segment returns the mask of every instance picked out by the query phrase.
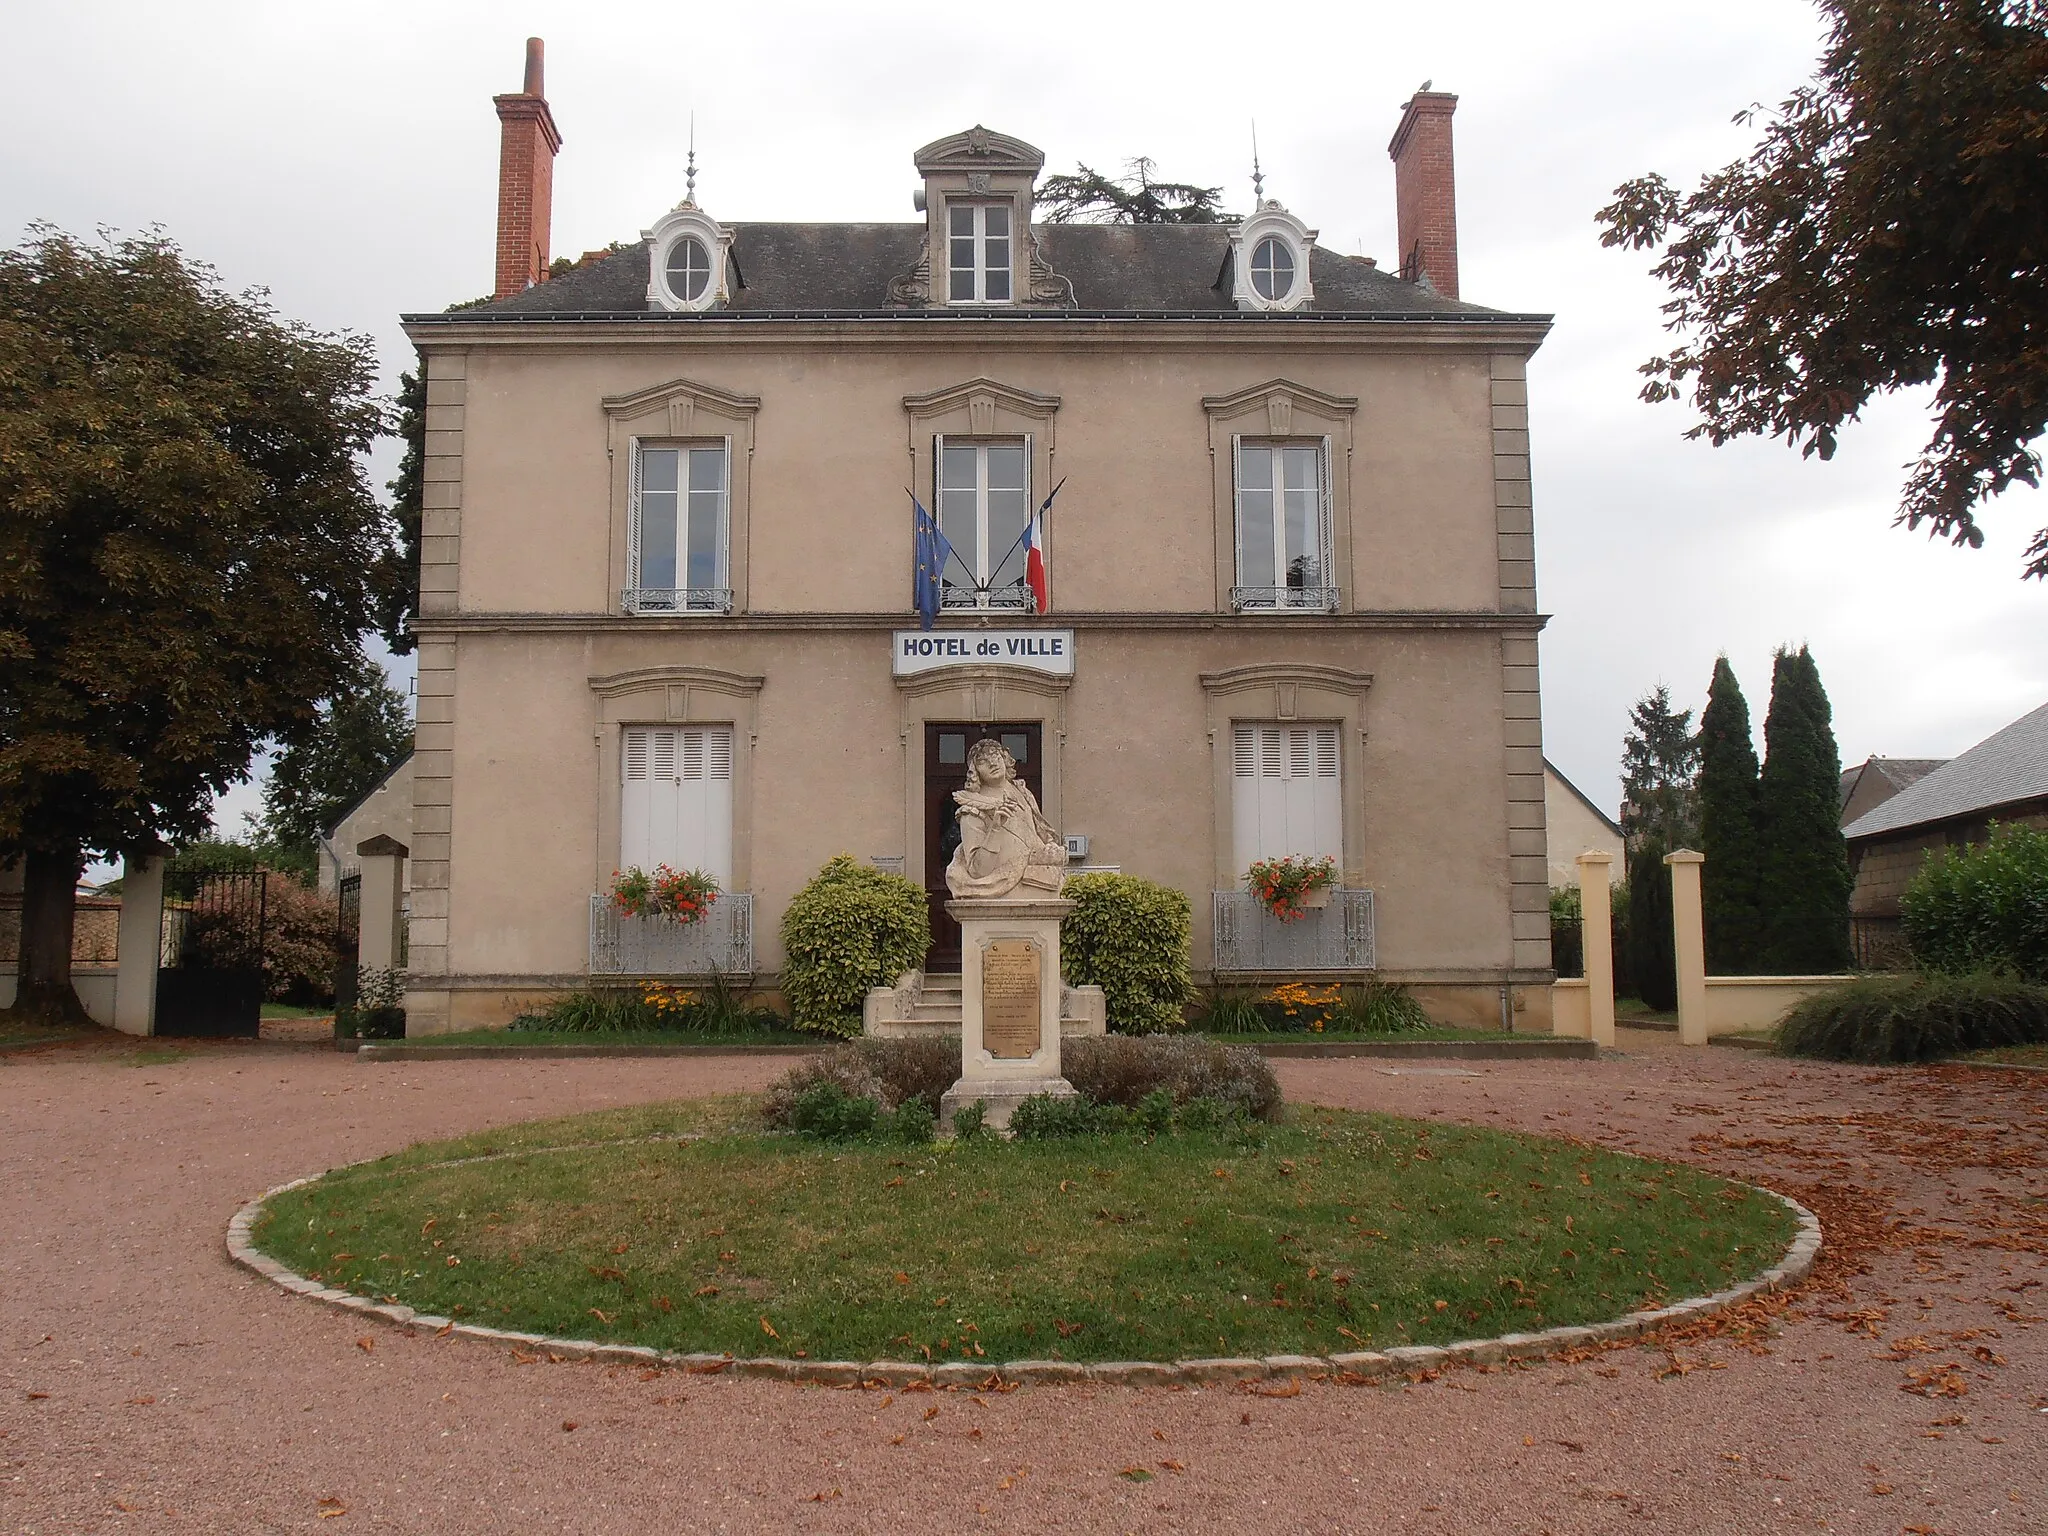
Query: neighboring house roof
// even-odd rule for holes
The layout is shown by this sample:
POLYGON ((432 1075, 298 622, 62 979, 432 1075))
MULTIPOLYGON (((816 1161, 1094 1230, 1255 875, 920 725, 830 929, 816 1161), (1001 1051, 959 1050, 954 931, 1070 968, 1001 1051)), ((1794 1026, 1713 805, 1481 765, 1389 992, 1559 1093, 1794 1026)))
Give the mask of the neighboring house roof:
POLYGON ((324 828, 321 835, 325 839, 331 839, 341 826, 363 809, 375 796, 389 785, 394 776, 410 763, 413 753, 409 750, 356 802, 324 828))
POLYGON ((2043 705, 1949 762, 1942 764, 1844 829, 1845 836, 1853 840, 1986 811, 2037 798, 2048 798, 2048 705, 2043 705))
POLYGON ((1872 776, 1887 786, 1886 799, 1909 787, 1950 760, 1946 759, 1912 759, 1872 756, 1862 763, 1843 770, 1840 783, 1839 806, 1845 809, 1867 776, 1872 776))
POLYGON ((1618 838, 1624 836, 1618 823, 1588 797, 1545 756, 1543 760, 1545 770, 1592 814, 1618 838))
POLYGON ((562 275, 505 299, 433 316, 407 316, 407 320, 578 319, 634 318, 686 322, 753 314, 873 313, 977 318, 1096 313, 1228 314, 1261 321, 1363 314, 1383 318, 1502 320, 1528 318, 1446 298, 1433 289, 1317 246, 1311 251, 1312 300, 1289 313, 1240 312, 1231 294, 1229 225, 1038 224, 1032 229, 1046 262, 1073 290, 1072 305, 965 309, 938 304, 916 309, 890 303, 890 282, 911 272, 924 257, 927 227, 922 223, 757 223, 732 225, 730 301, 704 311, 668 313, 648 304, 649 256, 645 241, 583 261, 562 275))

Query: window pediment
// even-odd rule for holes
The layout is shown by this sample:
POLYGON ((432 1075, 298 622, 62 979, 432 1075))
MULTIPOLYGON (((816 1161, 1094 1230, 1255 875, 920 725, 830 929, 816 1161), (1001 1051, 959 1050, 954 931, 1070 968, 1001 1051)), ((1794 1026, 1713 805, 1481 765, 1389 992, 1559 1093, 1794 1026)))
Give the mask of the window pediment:
POLYGON ((902 397, 914 437, 921 426, 932 430, 942 417, 961 420, 955 429, 977 437, 1005 431, 1028 432, 1041 425, 1049 432, 1061 403, 1060 398, 982 377, 927 393, 902 397))
POLYGON ((1215 422, 1280 438, 1321 433, 1340 423, 1347 426, 1357 411, 1357 397, 1336 395, 1280 377, 1226 395, 1203 397, 1202 406, 1215 422))
POLYGON ((620 425, 635 433, 685 438, 697 435, 744 435, 750 451, 752 424, 760 409, 760 397, 734 393, 717 387, 685 379, 677 379, 622 395, 604 397, 600 403, 608 418, 608 431, 615 441, 620 425))

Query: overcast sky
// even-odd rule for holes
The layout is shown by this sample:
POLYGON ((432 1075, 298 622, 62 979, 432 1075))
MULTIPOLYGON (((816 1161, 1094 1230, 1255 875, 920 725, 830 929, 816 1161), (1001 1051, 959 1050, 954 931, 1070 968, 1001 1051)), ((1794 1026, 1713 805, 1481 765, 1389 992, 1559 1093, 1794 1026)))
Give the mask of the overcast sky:
MULTIPOLYGON (((1385 149, 1404 99, 1425 79, 1460 96, 1456 140, 1463 297, 1557 319, 1531 370, 1533 432, 1547 752, 1611 812, 1629 703, 1660 681, 1697 711, 1718 650, 1731 655, 1761 733, 1774 646, 1810 643, 1832 699, 1842 755, 1952 756, 2048 698, 2048 587, 2017 578, 2026 536, 2048 518, 2048 497, 2021 490, 1987 509, 1985 549, 1960 551, 1889 526, 1901 479, 1925 437, 1924 400, 1884 403, 1825 466, 1771 442, 1716 449, 1683 440, 1687 410, 1638 403, 1636 366, 1665 343, 1646 258, 1601 249, 1593 216, 1618 181, 1654 168, 1684 183, 1740 154, 1749 136, 1729 120, 1745 103, 1775 103, 1811 73, 1821 34, 1814 11, 1790 0, 1322 7, 1312 11, 1206 4, 1043 3, 1027 8, 525 3, 67 4, 12 8, 0 61, 0 238, 12 245, 36 219, 79 233, 160 225, 234 285, 265 285, 284 315, 375 337, 391 384, 412 358, 396 318, 489 291, 499 133, 490 96, 519 88, 525 36, 547 39, 547 88, 565 145, 556 167, 553 251, 568 255, 633 237, 680 197, 689 117, 695 111, 700 203, 721 219, 910 220, 916 146, 978 121, 1043 147, 1050 171, 1152 155, 1163 177, 1225 186, 1228 206, 1246 205, 1254 116, 1269 190, 1319 230, 1325 246, 1395 262, 1393 179, 1385 149)), ((223 824, 254 800, 253 785, 230 797, 223 824)))

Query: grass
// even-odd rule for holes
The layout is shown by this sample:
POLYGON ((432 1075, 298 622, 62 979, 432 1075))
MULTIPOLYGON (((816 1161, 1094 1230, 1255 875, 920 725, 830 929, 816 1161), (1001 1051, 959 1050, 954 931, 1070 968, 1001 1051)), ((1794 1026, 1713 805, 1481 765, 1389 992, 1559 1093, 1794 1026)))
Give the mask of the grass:
POLYGON ((291 1020, 331 1017, 335 1011, 333 1007, 306 1007, 275 1002, 264 1002, 261 1006, 260 1016, 264 1019, 291 1020))
POLYGON ((1775 1201, 1692 1170, 1540 1139, 1316 1108, 1252 1136, 1118 1137, 1031 1143, 969 1142, 920 1147, 832 1146, 754 1133, 750 1100, 727 1100, 611 1111, 416 1147, 275 1198, 255 1236, 267 1254, 330 1285, 489 1325, 677 1349, 849 1359, 1173 1358, 1385 1347, 1608 1319, 1644 1304, 1717 1290, 1766 1268, 1792 1234, 1792 1216, 1775 1201))
POLYGON ((1980 1062, 1993 1064, 2022 1065, 2048 1068, 2048 1044, 2031 1044, 1989 1048, 1967 1053, 1957 1059, 1967 1062, 1980 1062))
POLYGON ((477 1029, 412 1038, 402 1042, 378 1042, 436 1046, 450 1045, 495 1047, 656 1045, 697 1047, 712 1050, 759 1044, 805 1044, 821 1047, 834 1043, 825 1037, 784 1029, 767 1029, 712 1035, 674 1029, 585 1031, 477 1029))

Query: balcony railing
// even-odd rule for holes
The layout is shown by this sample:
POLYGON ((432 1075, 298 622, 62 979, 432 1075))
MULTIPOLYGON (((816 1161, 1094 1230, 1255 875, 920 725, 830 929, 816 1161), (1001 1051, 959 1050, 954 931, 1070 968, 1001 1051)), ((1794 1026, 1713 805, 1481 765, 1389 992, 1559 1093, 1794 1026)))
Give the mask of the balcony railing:
POLYGON ((1340 592, 1336 586, 1300 586, 1266 587, 1233 586, 1231 590, 1231 604, 1234 611, 1288 611, 1333 612, 1339 606, 1340 592))
POLYGON ((1021 581, 982 591, 965 584, 941 583, 941 607, 947 610, 963 610, 984 609, 1029 611, 1032 606, 1032 591, 1021 581))
POLYGON ((622 610, 628 614, 663 614, 682 613, 729 614, 733 606, 733 591, 728 588, 642 589, 623 589, 620 595, 622 610))
POLYGON ((1328 906, 1282 923, 1249 891, 1213 891, 1215 971, 1222 973, 1278 973, 1365 972, 1376 968, 1373 890, 1367 889, 1333 889, 1328 906))
POLYGON ((639 917, 623 914, 609 895, 593 895, 590 899, 589 932, 589 973, 595 975, 670 977, 749 976, 754 970, 751 894, 724 893, 701 919, 686 926, 668 917, 639 917))

